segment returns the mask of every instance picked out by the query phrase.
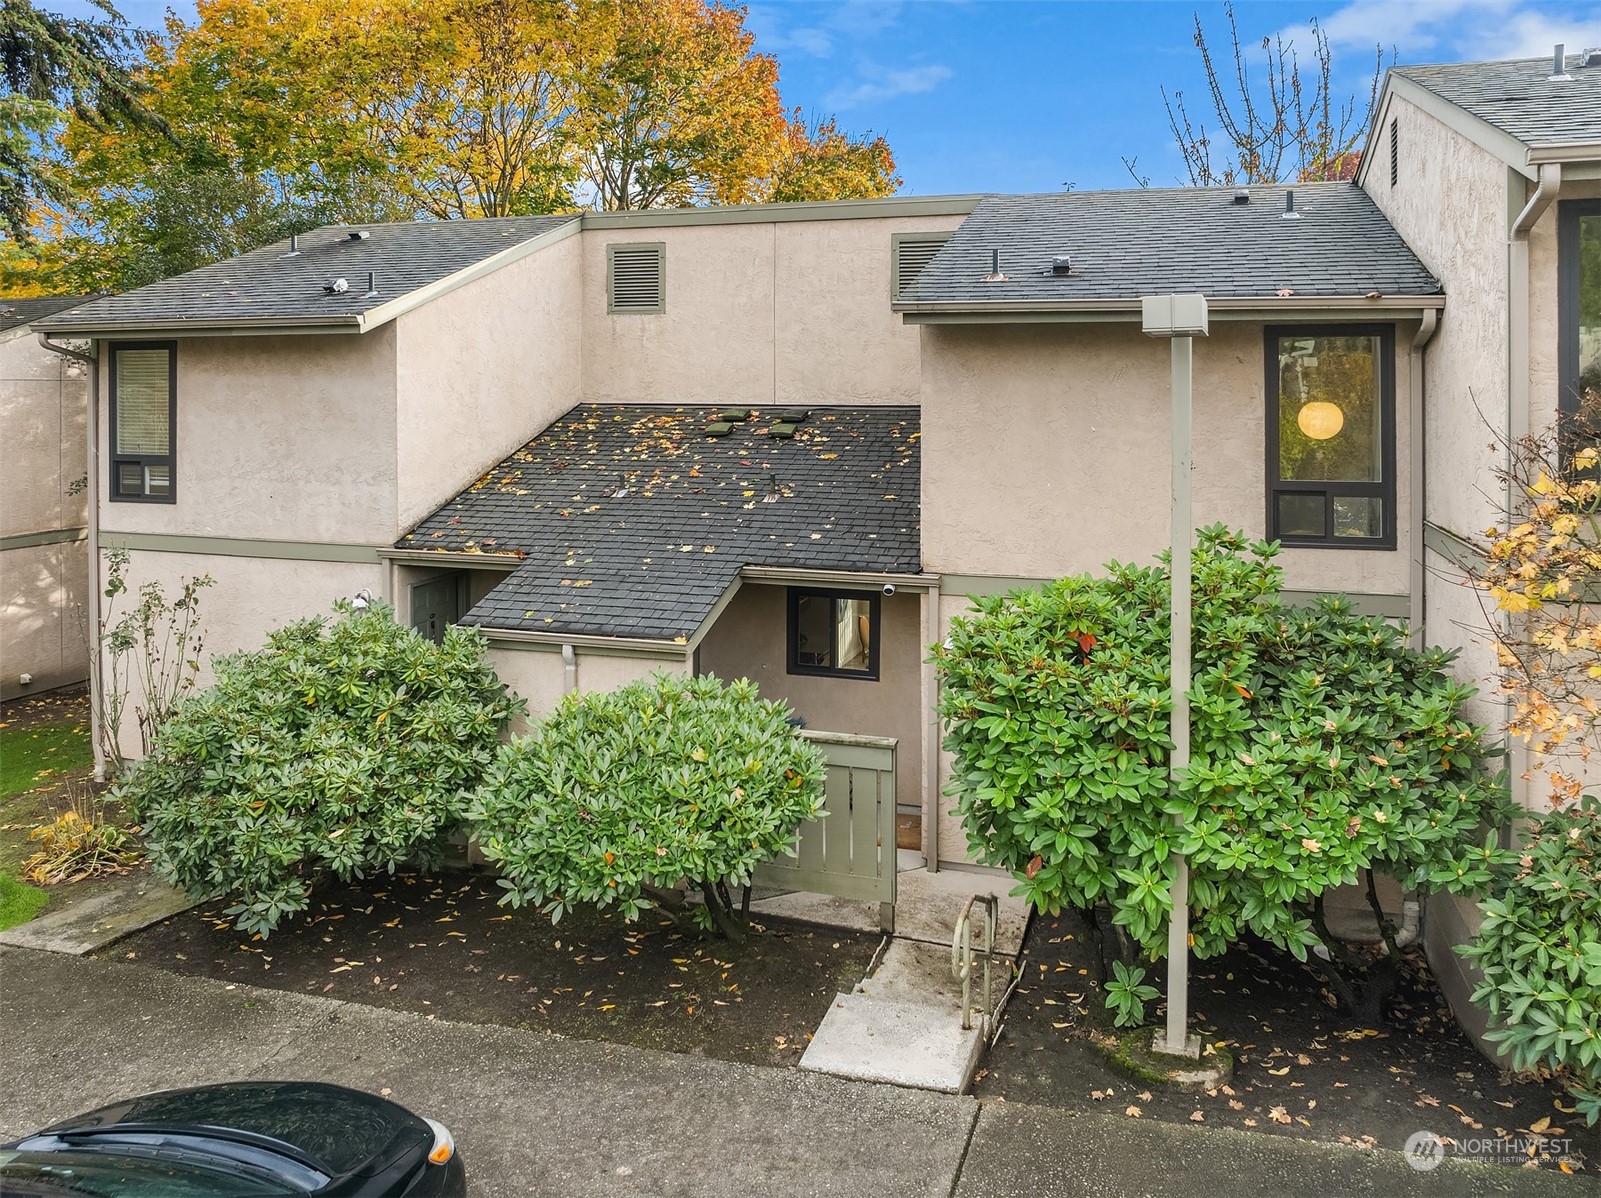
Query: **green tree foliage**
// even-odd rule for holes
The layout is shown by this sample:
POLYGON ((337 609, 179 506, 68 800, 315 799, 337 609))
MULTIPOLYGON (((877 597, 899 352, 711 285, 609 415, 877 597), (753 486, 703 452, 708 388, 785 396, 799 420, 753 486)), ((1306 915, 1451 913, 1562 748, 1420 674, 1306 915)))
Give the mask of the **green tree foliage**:
POLYGON ((614 906, 633 921, 667 891, 687 883, 705 899, 696 916, 729 938, 743 938, 743 919, 729 889, 747 884, 755 867, 781 853, 792 853, 801 823, 820 815, 824 763, 820 752, 789 726, 785 705, 759 699, 755 683, 659 674, 614 691, 571 694, 527 735, 506 746, 472 803, 470 814, 484 855, 498 866, 506 905, 534 904, 556 920, 577 905, 614 906))
POLYGON ((41 263, 0 264, 9 275, 45 274, 56 286, 125 288, 179 272, 321 223, 520 215, 555 211, 890 195, 899 185, 889 147, 880 137, 847 135, 830 120, 804 121, 780 106, 775 60, 756 52, 741 9, 705 0, 200 0, 193 25, 169 16, 164 36, 150 39, 140 77, 151 107, 174 131, 170 142, 130 124, 74 121, 44 172, 70 194, 41 226, 73 252, 41 263))
POLYGON ((1305 608, 1281 605, 1275 545, 1248 545, 1242 536, 1214 526, 1200 531, 1194 555, 1192 761, 1183 779, 1170 788, 1169 582, 1166 566, 1108 565, 1105 575, 1068 577, 1038 590, 980 599, 933 653, 942 677, 941 709, 954 762, 951 786, 975 856, 1018 877, 1018 893, 1046 912, 1105 905, 1137 955, 1152 959, 1164 954, 1175 853, 1190 859, 1193 952, 1213 957, 1249 931, 1301 957, 1320 942, 1332 953, 1331 979, 1349 1004, 1369 1008, 1383 995, 1382 987, 1360 995, 1322 916, 1323 893, 1376 869, 1412 889, 1477 893, 1487 887, 1498 852, 1482 830, 1508 818, 1504 786, 1487 775, 1481 732, 1458 714, 1472 690, 1446 677, 1449 654, 1408 650, 1399 630, 1333 599, 1305 608))
POLYGON ((1487 1038, 1503 1045, 1517 1069, 1546 1068, 1560 1075, 1573 1090, 1580 1112, 1592 1126, 1601 1119, 1601 800, 1589 795, 1538 816, 1515 858, 1501 870, 1495 896, 1482 902, 1483 921, 1473 941, 1456 949, 1478 967, 1483 976, 1471 998, 1488 1012, 1493 1027, 1487 1038))
POLYGON ((39 200, 62 200, 65 191, 60 181, 38 170, 39 148, 67 113, 89 128, 103 129, 113 123, 130 123, 147 131, 160 131, 160 122, 152 120, 142 102, 145 88, 129 71, 137 44, 124 19, 107 0, 91 0, 101 17, 69 18, 40 10, 29 0, 0 0, 0 219, 12 240, 25 241, 30 237, 34 208, 39 200))
POLYGON ((316 876, 326 870, 344 879, 434 858, 461 816, 466 794, 483 780, 509 718, 525 709, 497 678, 485 657, 481 633, 453 625, 438 645, 395 623, 390 609, 378 603, 359 613, 340 603, 338 618, 301 620, 270 634, 264 648, 215 660, 216 684, 186 699, 158 734, 151 755, 136 765, 116 792, 128 811, 143 824, 150 859, 159 874, 196 895, 238 897, 230 909, 241 929, 266 935, 286 916, 303 909, 316 876))

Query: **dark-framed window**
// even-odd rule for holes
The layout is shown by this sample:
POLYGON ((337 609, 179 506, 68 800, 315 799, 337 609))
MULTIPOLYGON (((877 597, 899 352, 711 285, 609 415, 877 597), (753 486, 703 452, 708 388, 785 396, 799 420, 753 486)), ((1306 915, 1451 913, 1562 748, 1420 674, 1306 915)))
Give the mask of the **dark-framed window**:
POLYGON ((1576 448, 1601 441, 1601 199, 1558 201, 1558 308, 1559 408, 1561 419, 1576 448))
POLYGON ((876 592, 794 587, 788 589, 787 672, 875 681, 879 678, 880 642, 880 595, 876 592))
POLYGON ((1395 549, 1396 539, 1394 325, 1267 326, 1265 330, 1267 535, 1287 545, 1341 548, 1395 549))
POLYGON ((176 497, 175 456, 176 428, 176 342, 122 342, 110 348, 110 470, 109 497, 112 501, 173 503, 176 497))

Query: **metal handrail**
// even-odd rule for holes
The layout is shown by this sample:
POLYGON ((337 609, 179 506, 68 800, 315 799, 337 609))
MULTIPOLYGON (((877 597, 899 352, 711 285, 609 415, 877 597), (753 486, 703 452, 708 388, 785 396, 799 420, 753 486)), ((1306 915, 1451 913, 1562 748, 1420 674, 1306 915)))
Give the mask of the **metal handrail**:
POLYGON ((984 959, 983 1014, 983 1032, 986 1037, 993 1012, 991 969, 998 914, 999 898, 994 894, 971 896, 964 905, 957 919, 953 935, 951 959, 953 977, 961 983, 962 1030, 972 1030, 971 982, 973 970, 972 931, 972 910, 975 904, 983 905, 985 912, 983 949, 984 959))

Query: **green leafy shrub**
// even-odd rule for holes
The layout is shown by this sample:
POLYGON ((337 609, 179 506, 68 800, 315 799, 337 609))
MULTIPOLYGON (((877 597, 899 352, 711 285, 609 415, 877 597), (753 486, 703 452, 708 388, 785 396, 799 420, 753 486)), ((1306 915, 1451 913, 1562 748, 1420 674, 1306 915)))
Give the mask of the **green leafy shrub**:
POLYGON ((1493 1027, 1487 1038, 1503 1045, 1517 1069, 1545 1068, 1561 1076, 1575 1093, 1579 1110, 1591 1125, 1601 1119, 1601 801, 1590 795, 1538 817, 1514 862, 1504 870, 1494 896, 1481 902, 1483 921, 1473 941, 1456 949, 1477 965, 1484 976, 1471 998, 1488 1012, 1493 1027))
POLYGON ((270 634, 264 648, 215 660, 216 684, 184 700, 159 733, 150 755, 135 766, 116 792, 128 812, 143 824, 150 859, 157 872, 195 895, 236 895, 239 928, 266 935, 286 916, 304 908, 315 877, 325 869, 344 879, 438 857, 442 839, 459 821, 466 796, 493 762, 502 729, 523 704, 509 694, 486 660, 481 633, 452 626, 438 645, 395 623, 391 609, 378 603, 359 613, 340 603, 338 618, 302 620, 270 634))
POLYGON ((1170 787, 1169 581, 1166 566, 1109 565, 1104 576, 1072 576, 1042 588, 975 600, 976 613, 954 621, 948 641, 933 652, 942 677, 941 709, 954 762, 951 785, 975 855, 1018 876, 1017 892, 1048 913, 1069 905, 1087 913, 1105 903, 1134 953, 1153 959, 1164 953, 1175 852, 1189 857, 1192 946, 1200 957, 1217 955, 1247 930, 1301 957, 1321 941, 1333 955, 1330 979, 1352 1007, 1368 1008, 1341 968, 1343 947, 1322 926, 1322 894, 1373 869, 1392 875, 1409 889, 1478 893, 1490 883, 1497 852, 1482 830, 1508 817, 1504 787, 1486 774, 1481 732, 1458 715, 1472 690, 1447 678, 1444 651, 1412 652, 1398 629, 1329 598, 1309 608, 1282 605, 1275 545, 1248 545, 1242 535, 1214 526, 1200 531, 1194 555, 1191 765, 1177 787, 1170 787))
POLYGON ((613 691, 571 694, 528 734, 506 745, 471 805, 470 814, 484 855, 499 866, 504 904, 534 904, 555 920, 577 905, 615 906, 631 921, 653 905, 662 892, 688 882, 705 899, 696 916, 736 940, 744 928, 728 887, 747 884, 755 866, 793 849, 800 825, 821 812, 824 762, 820 751, 793 731, 784 704, 760 700, 755 683, 659 674, 613 691))

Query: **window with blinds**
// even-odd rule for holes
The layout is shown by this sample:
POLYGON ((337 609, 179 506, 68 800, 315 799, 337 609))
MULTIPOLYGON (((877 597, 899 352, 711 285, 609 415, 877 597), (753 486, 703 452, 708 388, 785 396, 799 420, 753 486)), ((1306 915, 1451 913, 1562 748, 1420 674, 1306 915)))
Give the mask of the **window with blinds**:
POLYGON ((900 300, 911 292, 920 274, 950 237, 948 232, 937 233, 899 234, 892 235, 892 297, 900 300))
POLYGON ((665 243, 640 243, 636 244, 612 244, 607 247, 607 284, 608 314, 657 314, 665 311, 665 243))
POLYGON ((169 502, 173 500, 173 424, 175 409, 175 345, 168 344, 113 346, 111 354, 111 499, 169 502))

